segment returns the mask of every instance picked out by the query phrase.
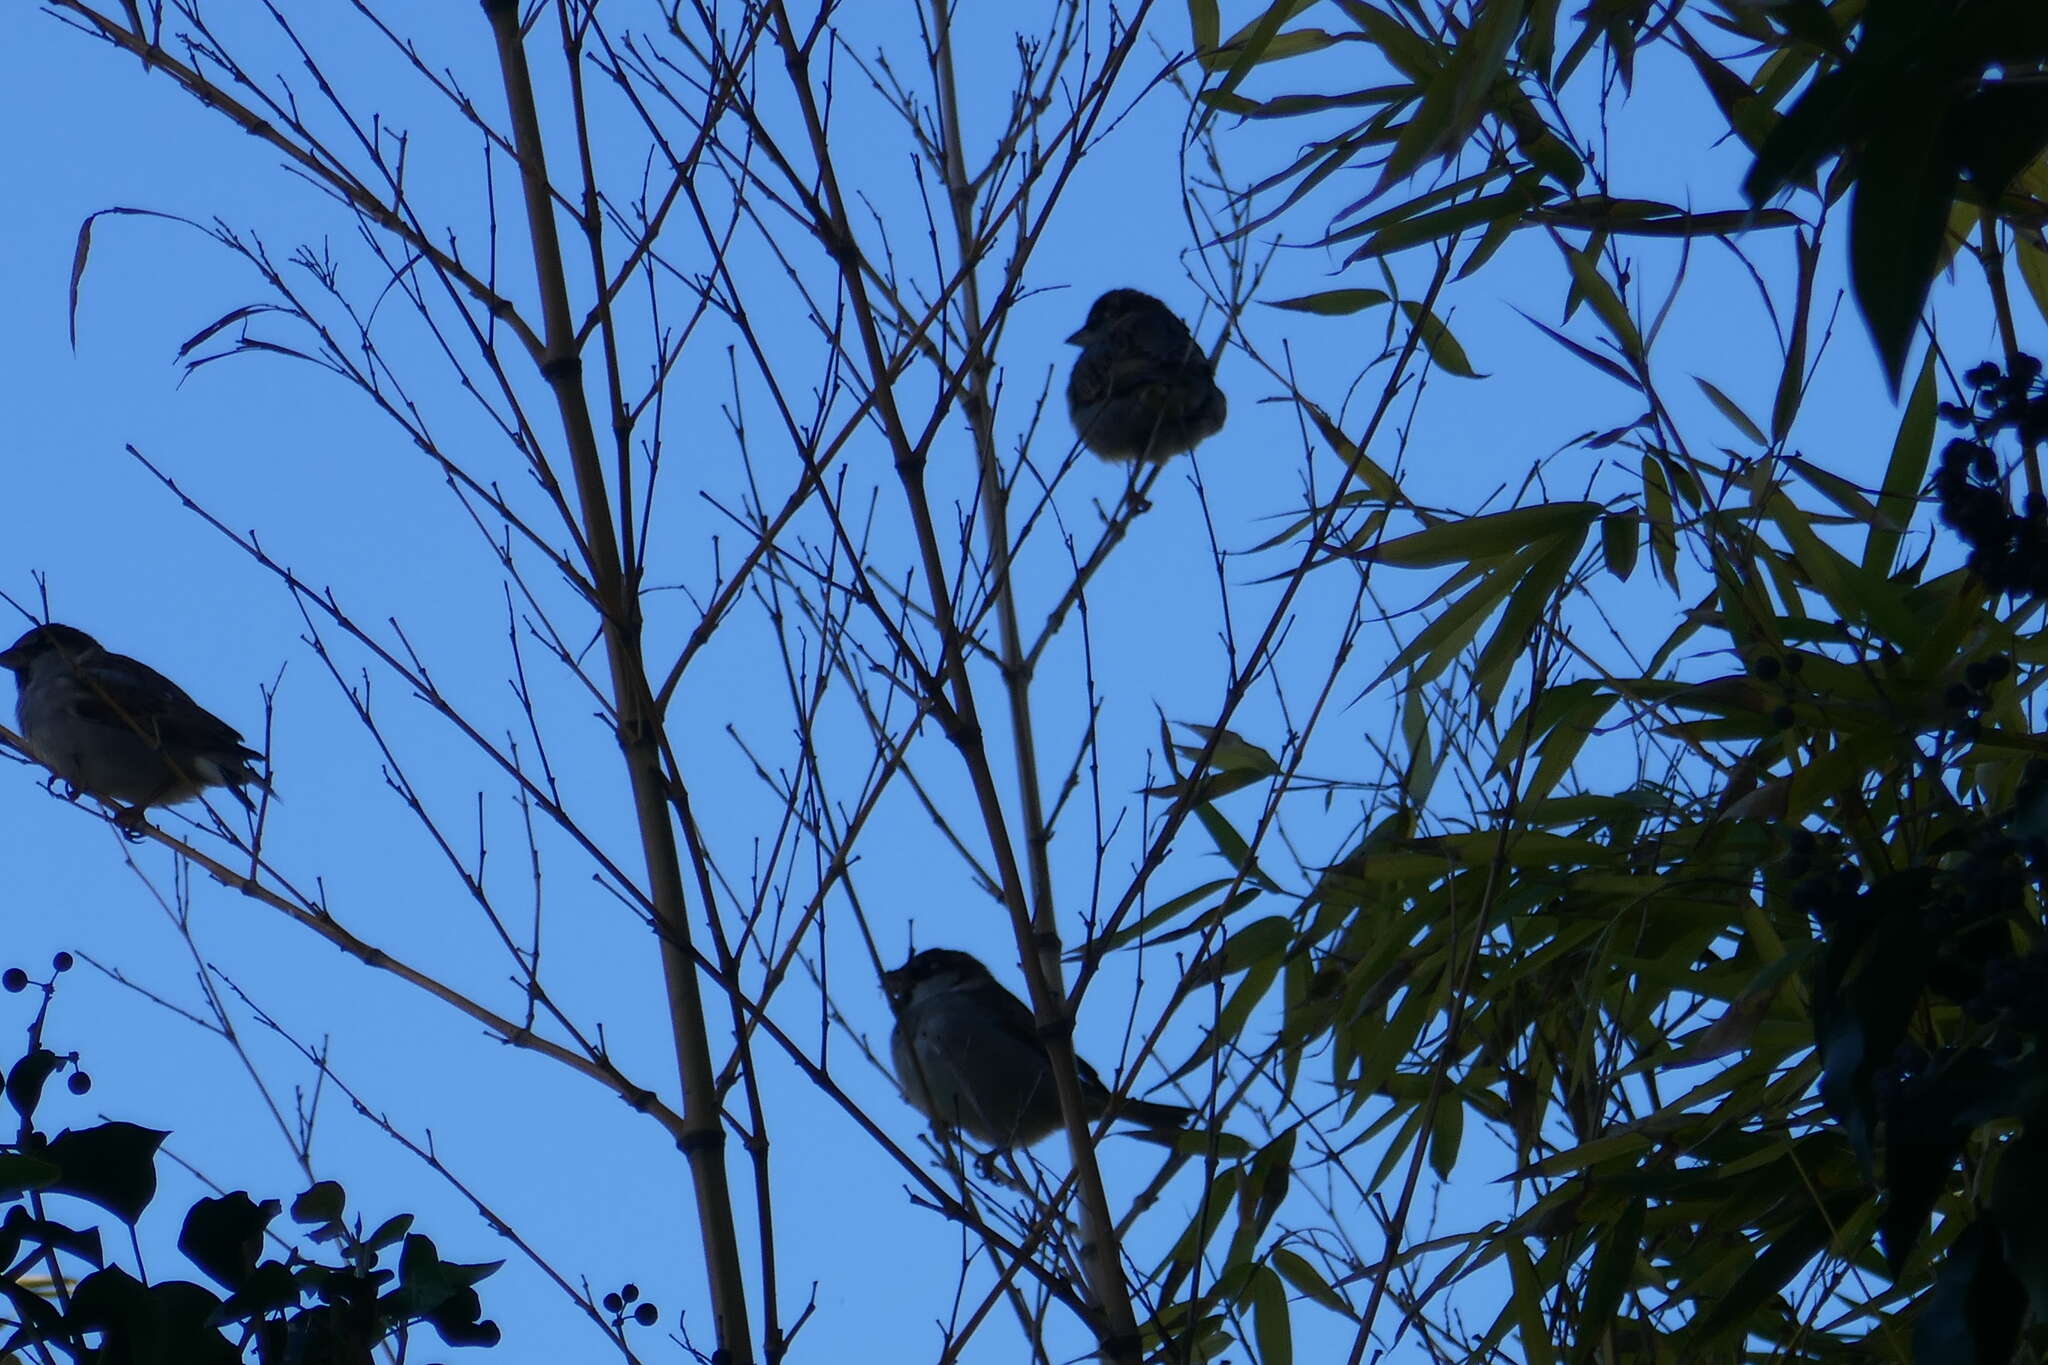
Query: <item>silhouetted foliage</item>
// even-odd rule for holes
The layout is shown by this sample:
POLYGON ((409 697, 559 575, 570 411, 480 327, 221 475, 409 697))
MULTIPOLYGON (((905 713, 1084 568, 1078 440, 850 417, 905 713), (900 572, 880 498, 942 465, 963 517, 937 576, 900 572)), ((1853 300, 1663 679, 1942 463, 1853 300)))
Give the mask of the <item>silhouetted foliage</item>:
POLYGON ((393 1216, 368 1232, 347 1217, 343 1187, 323 1180, 294 1199, 290 1215, 305 1243, 329 1249, 324 1256, 297 1246, 292 1235, 272 1228, 282 1206, 238 1191, 196 1202, 184 1219, 177 1246, 213 1287, 185 1279, 141 1280, 109 1257, 98 1228, 63 1210, 65 1198, 93 1205, 134 1229, 156 1195, 155 1153, 168 1134, 117 1120, 48 1135, 36 1126, 47 1080, 66 1071, 74 1094, 85 1089, 77 1055, 55 1053, 44 1041, 57 975, 72 965, 69 954, 59 954, 51 981, 37 984, 20 968, 9 969, 0 983, 15 994, 39 984, 43 998, 27 1028, 27 1050, 6 1072, 5 1096, 21 1120, 14 1140, 0 1145, 0 1293, 11 1310, 10 1334, 0 1342, 0 1357, 10 1360, 86 1360, 114 1365, 366 1365, 384 1344, 398 1360, 408 1359, 411 1333, 426 1325, 448 1346, 491 1346, 499 1341, 498 1327, 484 1318, 475 1286, 501 1263, 464 1264, 443 1260, 431 1239, 411 1231, 412 1215, 393 1216))

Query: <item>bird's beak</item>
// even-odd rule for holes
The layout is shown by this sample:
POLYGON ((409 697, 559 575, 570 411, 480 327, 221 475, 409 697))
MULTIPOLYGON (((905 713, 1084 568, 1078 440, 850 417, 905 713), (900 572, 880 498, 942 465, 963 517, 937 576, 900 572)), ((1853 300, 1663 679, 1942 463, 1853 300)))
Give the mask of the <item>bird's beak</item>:
POLYGON ((18 649, 10 649, 0 653, 0 668, 14 670, 25 666, 28 662, 25 651, 18 649))
POLYGON ((1085 346, 1092 338, 1088 328, 1084 326, 1065 339, 1067 344, 1079 346, 1085 346))

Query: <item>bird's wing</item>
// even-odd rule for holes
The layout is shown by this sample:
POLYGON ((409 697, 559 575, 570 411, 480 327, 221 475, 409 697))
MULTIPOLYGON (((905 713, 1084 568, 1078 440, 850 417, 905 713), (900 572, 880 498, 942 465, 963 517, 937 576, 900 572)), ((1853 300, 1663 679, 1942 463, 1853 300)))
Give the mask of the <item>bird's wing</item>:
POLYGON ((1012 992, 991 980, 984 989, 989 1021, 998 1033, 1026 1048, 1042 1054, 1045 1050, 1032 1010, 1012 992))
POLYGON ((1126 326, 1115 339, 1085 349, 1074 369, 1070 396, 1086 404, 1132 398, 1158 403, 1183 401, 1183 396, 1206 392, 1213 380, 1213 368, 1184 326, 1140 319, 1138 325, 1126 326))
POLYGON ((1205 376, 1210 370, 1206 356, 1186 326, 1177 317, 1167 316, 1139 319, 1129 332, 1130 348, 1158 366, 1197 366, 1205 376))
MULTIPOLYGON (((1029 1006, 1008 990, 995 985, 994 990, 1000 993, 1002 1003, 992 1006, 990 1013, 997 1030, 1006 1038, 1015 1042, 1034 1056, 1045 1058, 1047 1051, 1034 1014, 1029 1006)), ((1076 1052, 1075 1057, 1079 1078, 1084 1088, 1103 1089, 1103 1084, 1093 1066, 1076 1052)))
POLYGON ((73 709, 81 718, 103 725, 135 728, 168 752, 227 756, 243 760, 260 756, 245 746, 240 733, 191 699, 181 688, 147 665, 130 657, 107 653, 73 666, 81 685, 73 709))

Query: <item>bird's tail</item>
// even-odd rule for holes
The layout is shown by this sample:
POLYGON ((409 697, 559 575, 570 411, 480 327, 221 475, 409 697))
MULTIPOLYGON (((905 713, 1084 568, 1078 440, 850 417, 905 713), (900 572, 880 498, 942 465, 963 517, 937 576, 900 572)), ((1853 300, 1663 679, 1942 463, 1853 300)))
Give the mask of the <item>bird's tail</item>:
POLYGON ((1126 1098, 1119 1102, 1116 1112, 1118 1118, 1149 1129, 1178 1130, 1188 1128, 1196 1116, 1196 1111, 1186 1107, 1159 1103, 1140 1099, 1126 1098))
POLYGON ((221 764, 222 783, 248 810, 255 811, 255 802, 244 788, 252 785, 266 793, 274 800, 279 798, 272 781, 267 759, 252 750, 243 749, 232 764, 221 764), (258 769, 251 761, 261 762, 263 766, 258 769))

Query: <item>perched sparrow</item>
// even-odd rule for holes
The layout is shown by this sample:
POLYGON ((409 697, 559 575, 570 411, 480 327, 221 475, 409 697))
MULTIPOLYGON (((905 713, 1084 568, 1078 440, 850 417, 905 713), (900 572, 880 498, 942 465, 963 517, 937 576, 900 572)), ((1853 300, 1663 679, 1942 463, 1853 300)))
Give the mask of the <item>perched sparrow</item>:
POLYGON ((18 691, 16 714, 19 730, 36 758, 75 789, 130 808, 123 820, 139 819, 143 808, 192 800, 206 787, 225 786, 246 806, 253 805, 241 787, 252 782, 267 790, 269 781, 248 766, 260 756, 243 745, 241 734, 194 702, 183 690, 138 660, 108 652, 85 632, 55 623, 35 626, 0 654, 0 665, 14 673, 18 691))
POLYGON ((1067 392, 1070 414, 1082 442, 1098 455, 1111 460, 1162 460, 1192 448, 1224 426, 1228 403, 1213 379, 1213 368, 1183 321, 1157 299, 1134 289, 1112 289, 1092 305, 1083 327, 1066 340, 1083 348, 1070 374, 1067 392))
MULTIPOLYGON (((911 1104, 937 1123, 961 1129, 998 1150, 1033 1144, 1060 1127, 1062 1118, 1048 1057, 1030 1009, 996 980, 976 958, 953 949, 927 949, 912 956, 904 966, 883 974, 882 982, 896 1020, 891 1041, 893 1066, 911 1104)), ((1194 1112, 1185 1108, 1128 1098, 1115 1101, 1116 1115, 1157 1131, 1185 1128, 1194 1112)), ((1111 1110, 1112 1096, 1091 1066, 1077 1058, 1081 1094, 1091 1122, 1111 1110)))

